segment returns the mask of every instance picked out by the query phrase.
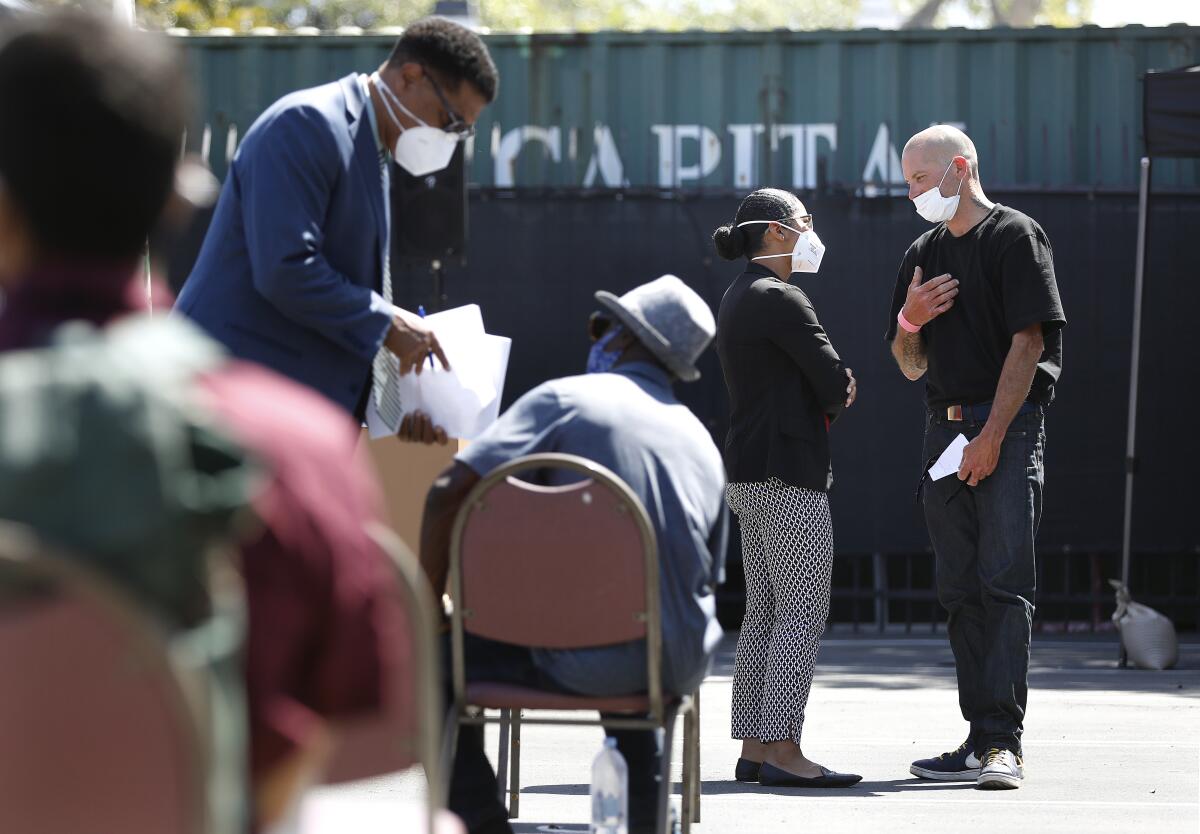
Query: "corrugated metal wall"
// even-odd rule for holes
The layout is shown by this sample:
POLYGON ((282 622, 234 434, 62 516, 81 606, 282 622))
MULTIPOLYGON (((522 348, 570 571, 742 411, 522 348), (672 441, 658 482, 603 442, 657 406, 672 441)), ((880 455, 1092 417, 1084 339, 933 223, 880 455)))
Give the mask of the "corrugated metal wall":
MULTIPOLYGON (((1200 27, 1165 28, 991 30, 638 34, 491 36, 487 39, 501 71, 501 96, 480 122, 470 167, 474 184, 503 187, 631 187, 744 190, 758 184, 864 190, 867 196, 886 193, 902 179, 896 155, 909 135, 934 121, 964 125, 978 145, 985 186, 1042 190, 1130 190, 1136 187, 1136 159, 1141 154, 1140 73, 1200 62, 1200 27)), ((380 64, 395 39, 382 36, 280 37, 192 37, 181 40, 193 60, 204 103, 201 117, 188 136, 189 149, 206 151, 219 174, 239 137, 266 105, 282 94, 380 64)), ((1200 188, 1200 163, 1183 161, 1156 164, 1156 186, 1189 190, 1200 188)))

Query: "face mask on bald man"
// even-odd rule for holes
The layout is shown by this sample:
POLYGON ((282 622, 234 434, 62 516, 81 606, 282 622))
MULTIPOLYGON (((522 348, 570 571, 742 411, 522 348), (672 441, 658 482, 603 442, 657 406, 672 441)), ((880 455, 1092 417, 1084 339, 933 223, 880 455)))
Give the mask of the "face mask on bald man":
POLYGON ((948 197, 941 195, 941 185, 954 165, 953 159, 938 184, 919 195, 913 200, 917 213, 928 222, 935 223, 943 222, 952 218, 956 212, 960 201, 960 194, 965 175, 959 182, 958 191, 952 196, 948 197))

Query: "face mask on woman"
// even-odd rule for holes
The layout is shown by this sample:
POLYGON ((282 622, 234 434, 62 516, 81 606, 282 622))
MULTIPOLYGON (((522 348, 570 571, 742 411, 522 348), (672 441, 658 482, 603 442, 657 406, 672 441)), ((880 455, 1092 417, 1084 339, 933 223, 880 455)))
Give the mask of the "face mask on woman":
POLYGON ((792 252, 773 255, 758 256, 752 259, 756 261, 773 258, 786 257, 791 257, 791 272, 796 273, 817 273, 823 258, 826 248, 812 229, 802 231, 779 221, 754 220, 738 224, 738 228, 748 225, 776 223, 785 228, 797 233, 798 237, 792 252))

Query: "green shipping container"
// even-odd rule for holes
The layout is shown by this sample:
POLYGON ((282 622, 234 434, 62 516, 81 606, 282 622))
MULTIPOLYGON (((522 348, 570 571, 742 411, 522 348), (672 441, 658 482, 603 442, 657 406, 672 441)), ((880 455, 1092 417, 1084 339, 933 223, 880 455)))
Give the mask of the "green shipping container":
MULTIPOLYGON (((1166 69, 1200 62, 1200 27, 1077 29, 812 32, 493 35, 486 38, 501 72, 501 95, 481 120, 470 153, 471 182, 495 188, 737 190, 768 184, 798 189, 841 189, 868 196, 904 193, 898 155, 909 135, 936 121, 962 126, 977 143, 985 187, 1047 191, 1133 191, 1142 147, 1140 77, 1147 69, 1166 69)), ((193 63, 204 106, 186 141, 189 149, 205 154, 221 176, 240 136, 266 106, 284 93, 376 67, 386 57, 394 36, 181 37, 193 63)), ((1200 163, 1164 161, 1155 165, 1156 188, 1190 191, 1200 189, 1200 163)))

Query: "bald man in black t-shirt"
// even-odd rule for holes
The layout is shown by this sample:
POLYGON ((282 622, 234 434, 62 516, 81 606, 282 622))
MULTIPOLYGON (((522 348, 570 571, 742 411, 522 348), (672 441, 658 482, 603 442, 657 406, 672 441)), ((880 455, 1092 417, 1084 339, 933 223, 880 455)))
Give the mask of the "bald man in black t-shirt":
POLYGON ((1062 330, 1065 320, 1056 283, 1051 245, 1040 225, 1019 211, 989 201, 982 189, 975 146, 963 132, 949 126, 935 126, 913 136, 905 147, 901 164, 918 214, 937 225, 914 242, 902 261, 892 301, 887 338, 901 370, 909 380, 925 379, 928 413, 924 452, 927 470, 961 433, 968 440, 957 476, 922 480, 922 503, 935 556, 938 597, 949 613, 948 632, 956 661, 960 706, 970 728, 968 739, 954 751, 912 763, 913 775, 943 781, 973 780, 983 789, 1018 788, 1024 779, 1021 740, 1027 697, 1029 654, 1035 590, 1035 540, 1042 504, 1045 407, 1052 401, 1062 366, 1062 330))

